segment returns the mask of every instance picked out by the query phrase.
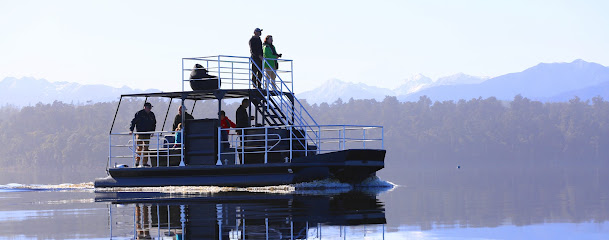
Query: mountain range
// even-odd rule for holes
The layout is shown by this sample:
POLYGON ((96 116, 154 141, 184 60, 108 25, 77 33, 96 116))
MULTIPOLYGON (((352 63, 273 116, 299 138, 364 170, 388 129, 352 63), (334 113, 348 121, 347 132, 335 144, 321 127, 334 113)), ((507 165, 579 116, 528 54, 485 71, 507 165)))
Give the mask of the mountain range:
MULTIPOLYGON (((297 94, 298 99, 306 99, 309 104, 332 103, 340 98, 344 101, 351 99, 374 99, 381 102, 386 96, 394 96, 401 101, 417 101, 422 96, 427 96, 433 101, 439 101, 495 97, 500 100, 512 100, 514 96, 519 95, 535 100, 556 102, 567 101, 576 96, 583 100, 590 99, 597 96, 609 99, 609 68, 599 64, 578 59, 569 63, 542 63, 519 72, 507 74, 491 78, 487 77, 477 77, 461 73, 433 80, 421 74, 415 75, 403 80, 402 84, 394 89, 383 88, 360 83, 353 83, 342 81, 338 79, 330 79, 321 86, 315 89, 297 94)), ((67 103, 84 104, 95 102, 104 102, 117 100, 120 94, 150 92, 161 92, 155 89, 140 90, 127 87, 116 88, 104 85, 82 85, 77 83, 61 82, 50 82, 44 79, 37 79, 29 77, 18 78, 8 77, 0 81, 0 106, 10 105, 21 107, 41 103, 51 103, 56 100, 67 103)))
POLYGON ((371 87, 365 84, 344 82, 334 79, 315 89, 297 94, 298 99, 305 99, 311 104, 324 102, 331 103, 340 98, 345 101, 351 98, 358 99, 375 99, 380 102, 387 96, 395 96, 401 101, 416 101, 422 96, 426 96, 435 101, 440 101, 479 98, 495 97, 500 100, 511 100, 517 95, 540 101, 567 101, 575 96, 585 100, 599 95, 605 99, 609 99, 609 68, 599 64, 578 59, 569 63, 542 63, 520 72, 507 74, 491 78, 485 77, 476 77, 461 73, 433 80, 422 75, 416 75, 405 80, 402 85, 394 89, 371 87))
POLYGON ((81 104, 85 104, 93 102, 105 102, 117 100, 120 94, 150 92, 159 92, 159 90, 153 89, 144 90, 134 89, 125 86, 121 88, 116 88, 104 85, 82 85, 77 83, 63 82, 50 82, 44 79, 37 79, 30 77, 24 77, 19 79, 11 77, 8 77, 0 81, 0 106, 12 105, 18 107, 33 105, 40 103, 51 103, 55 101, 59 101, 67 103, 81 104))

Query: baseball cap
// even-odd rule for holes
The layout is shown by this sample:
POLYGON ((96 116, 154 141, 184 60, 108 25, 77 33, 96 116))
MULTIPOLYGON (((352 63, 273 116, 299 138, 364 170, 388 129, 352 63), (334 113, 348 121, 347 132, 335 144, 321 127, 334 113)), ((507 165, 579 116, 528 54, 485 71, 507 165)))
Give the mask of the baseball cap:
POLYGON ((255 32, 259 32, 263 31, 263 29, 257 28, 253 31, 255 32))
POLYGON ((153 106, 152 107, 151 103, 147 102, 144 104, 144 107, 148 107, 147 106, 152 108, 153 106))

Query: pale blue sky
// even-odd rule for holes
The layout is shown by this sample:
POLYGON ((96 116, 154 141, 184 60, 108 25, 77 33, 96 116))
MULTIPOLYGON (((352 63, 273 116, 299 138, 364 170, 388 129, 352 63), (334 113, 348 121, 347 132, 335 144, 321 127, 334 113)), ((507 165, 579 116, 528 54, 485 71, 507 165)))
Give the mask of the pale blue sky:
POLYGON ((247 43, 255 27, 264 28, 263 35, 273 34, 277 49, 288 59, 294 59, 296 93, 311 89, 332 78, 384 87, 393 88, 403 83, 406 78, 419 73, 435 78, 462 72, 470 75, 491 77, 523 70, 540 62, 570 62, 578 58, 609 66, 609 1, 538 1, 532 0, 516 1, 316 1, 29 1, 0 0, 0 78, 29 76, 54 81, 66 81, 84 84, 104 84, 119 87, 125 85, 135 88, 156 88, 165 91, 180 90, 181 58, 222 54, 248 56, 249 51, 247 43))

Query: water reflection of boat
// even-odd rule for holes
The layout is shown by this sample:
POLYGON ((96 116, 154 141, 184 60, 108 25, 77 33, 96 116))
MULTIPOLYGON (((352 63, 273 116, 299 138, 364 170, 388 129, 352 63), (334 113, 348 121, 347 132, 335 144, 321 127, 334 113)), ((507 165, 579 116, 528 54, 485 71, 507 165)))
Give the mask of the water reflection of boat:
POLYGON ((355 191, 331 195, 310 195, 231 192, 216 193, 210 196, 196 197, 186 195, 178 196, 166 193, 148 193, 108 192, 96 193, 96 202, 110 202, 109 209, 112 226, 110 226, 111 236, 116 237, 187 239, 323 239, 322 236, 330 236, 329 232, 322 234, 322 226, 339 226, 340 231, 347 226, 375 225, 383 229, 386 222, 383 204, 377 200, 375 195, 370 195, 355 191))
POLYGON ((121 95, 114 120, 119 112, 123 98, 138 98, 145 102, 153 99, 168 102, 166 120, 169 114, 172 101, 178 99, 185 110, 185 102, 192 103, 193 112, 197 102, 218 102, 218 115, 222 109, 222 101, 229 99, 243 100, 247 97, 252 104, 247 103, 249 114, 254 120, 252 127, 233 128, 237 134, 230 134, 226 129, 222 130, 218 118, 186 119, 184 109, 181 115, 185 127, 180 130, 165 131, 165 122, 159 132, 113 133, 114 121, 110 130, 107 177, 95 179, 95 187, 191 186, 263 186, 289 184, 331 178, 350 183, 358 183, 376 174, 384 165, 383 126, 339 125, 319 125, 295 96, 293 89, 292 60, 281 59, 286 67, 281 70, 273 70, 278 79, 269 79, 268 74, 257 80, 263 84, 255 88, 250 77, 253 65, 257 67, 250 57, 214 56, 182 59, 182 91, 121 95), (217 75, 208 79, 189 79, 183 76, 205 70, 217 75), (152 168, 134 168, 140 157, 150 159, 152 168), (184 84, 189 82, 194 91, 184 91, 184 84), (195 65, 193 69, 183 67, 195 65), (136 139, 137 134, 145 137, 136 139))

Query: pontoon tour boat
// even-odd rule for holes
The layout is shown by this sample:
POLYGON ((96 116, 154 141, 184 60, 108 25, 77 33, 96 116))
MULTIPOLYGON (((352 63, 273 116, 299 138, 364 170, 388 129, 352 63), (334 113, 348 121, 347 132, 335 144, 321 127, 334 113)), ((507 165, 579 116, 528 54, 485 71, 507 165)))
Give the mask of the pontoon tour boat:
POLYGON ((293 60, 275 59, 281 63, 282 69, 272 70, 277 77, 274 81, 265 73, 261 79, 251 79, 253 68, 261 69, 249 57, 221 56, 182 58, 182 91, 132 94, 121 95, 109 134, 109 154, 106 171, 108 177, 95 179, 95 187, 214 186, 226 186, 239 187, 283 185, 331 178, 343 182, 355 184, 376 175, 377 171, 383 168, 385 155, 382 126, 340 125, 319 125, 293 93, 293 60), (183 129, 164 131, 167 118, 172 102, 178 102, 185 109, 188 103, 192 114, 198 101, 218 101, 218 114, 222 109, 222 101, 238 101, 246 98, 251 102, 247 112, 252 119, 251 127, 223 129, 218 118, 185 119, 186 110, 181 110, 183 129), (167 110, 161 131, 128 133, 115 131, 114 126, 122 102, 124 98, 141 99, 143 103, 155 98, 168 104, 167 110), (150 167, 135 167, 137 157, 149 157, 150 167), (151 138, 143 141, 136 139, 136 134, 150 134, 151 138), (138 144, 150 146, 144 151, 137 151, 138 144), (184 91, 189 84, 192 91, 184 91), (257 80, 262 84, 253 84, 257 80))

